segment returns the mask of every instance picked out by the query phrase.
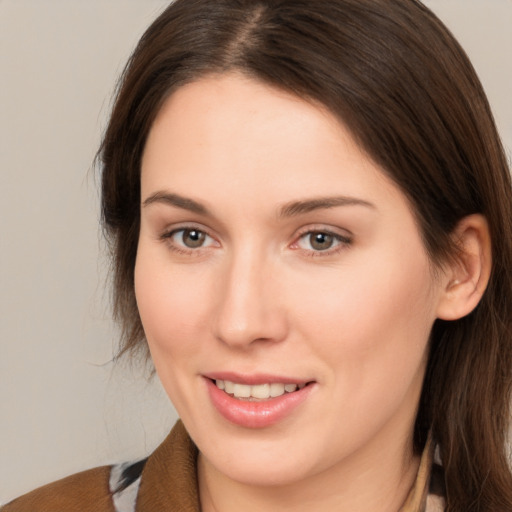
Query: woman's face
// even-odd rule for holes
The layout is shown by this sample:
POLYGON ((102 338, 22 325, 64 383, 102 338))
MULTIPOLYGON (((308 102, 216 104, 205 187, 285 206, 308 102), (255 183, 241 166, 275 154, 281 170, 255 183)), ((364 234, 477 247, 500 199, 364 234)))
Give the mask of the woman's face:
POLYGON ((160 379, 207 464, 225 476, 243 482, 266 484, 288 483, 329 470, 369 465, 412 447, 411 435, 426 364, 428 339, 442 291, 432 272, 419 232, 405 196, 361 150, 344 127, 327 111, 286 93, 236 74, 206 78, 182 87, 165 102, 151 130, 143 156, 141 226, 135 273, 136 296, 149 347, 160 379))

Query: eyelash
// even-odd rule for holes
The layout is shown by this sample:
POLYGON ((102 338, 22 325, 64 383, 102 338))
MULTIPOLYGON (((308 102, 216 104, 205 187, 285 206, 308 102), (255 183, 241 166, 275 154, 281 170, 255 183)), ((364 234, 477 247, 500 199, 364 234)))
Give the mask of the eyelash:
MULTIPOLYGON (((352 244, 352 238, 349 236, 345 236, 326 229, 313 229, 309 228, 298 235, 294 242, 289 246, 294 250, 300 250, 308 257, 325 257, 337 254, 352 244), (332 238, 336 244, 334 247, 330 247, 324 250, 304 249, 299 246, 300 241, 313 235, 323 235, 332 238)), ((215 240, 207 231, 196 226, 181 226, 164 233, 159 237, 162 241, 166 242, 170 250, 179 254, 193 256, 198 256, 202 254, 203 250, 209 247, 202 245, 195 248, 188 248, 178 245, 172 241, 173 237, 180 233, 188 231, 195 231, 212 240, 218 244, 215 240)))
POLYGON ((324 250, 302 249, 307 257, 326 257, 335 255, 346 249, 351 245, 353 240, 350 236, 341 235, 330 230, 321 228, 315 229, 308 228, 308 229, 299 234, 296 240, 291 247, 295 250, 302 250, 298 243, 302 240, 313 235, 323 235, 332 238, 336 243, 335 247, 330 247, 324 250))
POLYGON ((194 231, 199 233, 215 241, 213 237, 209 235, 207 231, 196 226, 182 226, 163 233, 159 238, 166 243, 170 250, 179 254, 191 256, 198 256, 208 247, 201 246, 194 248, 188 248, 184 246, 178 245, 172 240, 174 236, 182 232, 190 231, 194 231))

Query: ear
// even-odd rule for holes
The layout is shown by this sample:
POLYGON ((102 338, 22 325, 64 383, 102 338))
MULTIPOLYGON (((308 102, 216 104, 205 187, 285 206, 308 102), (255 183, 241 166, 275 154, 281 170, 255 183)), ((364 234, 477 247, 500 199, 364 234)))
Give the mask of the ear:
POLYGON ((456 320, 469 314, 478 304, 488 284, 492 263, 491 245, 488 224, 484 216, 476 214, 463 218, 458 224, 452 235, 459 252, 444 268, 443 281, 440 299, 437 310, 437 318, 445 320, 456 320))

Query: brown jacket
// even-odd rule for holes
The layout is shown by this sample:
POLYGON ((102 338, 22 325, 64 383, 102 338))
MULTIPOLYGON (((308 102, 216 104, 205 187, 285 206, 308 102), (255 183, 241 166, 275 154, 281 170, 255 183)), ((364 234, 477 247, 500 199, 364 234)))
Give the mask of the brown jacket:
MULTIPOLYGON (((178 422, 167 438, 148 459, 144 467, 137 497, 136 512, 199 512, 195 465, 197 452, 182 423, 178 422)), ((1 512, 115 512, 112 492, 110 486, 111 466, 105 466, 76 474, 35 490, 13 501, 1 508, 1 512)))

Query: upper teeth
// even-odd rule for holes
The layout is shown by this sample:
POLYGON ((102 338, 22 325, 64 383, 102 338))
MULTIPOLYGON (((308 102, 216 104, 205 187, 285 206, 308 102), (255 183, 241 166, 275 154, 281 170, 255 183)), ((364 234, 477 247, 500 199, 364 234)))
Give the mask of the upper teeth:
POLYGON ((303 388, 306 384, 296 384, 270 383, 255 385, 248 385, 236 383, 225 380, 216 380, 215 382, 218 388, 237 398, 250 398, 265 399, 278 397, 282 395, 286 392, 290 393, 303 388))

